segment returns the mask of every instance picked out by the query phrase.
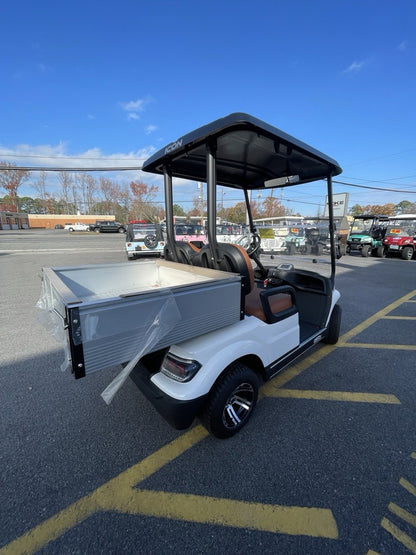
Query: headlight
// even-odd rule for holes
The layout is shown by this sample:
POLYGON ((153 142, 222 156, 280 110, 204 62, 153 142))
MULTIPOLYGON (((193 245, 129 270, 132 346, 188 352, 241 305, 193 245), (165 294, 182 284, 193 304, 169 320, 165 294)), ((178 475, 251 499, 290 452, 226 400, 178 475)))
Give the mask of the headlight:
POLYGON ((192 379, 201 367, 201 364, 195 360, 183 359, 168 352, 164 359, 161 368, 161 372, 165 375, 179 382, 186 382, 192 379))

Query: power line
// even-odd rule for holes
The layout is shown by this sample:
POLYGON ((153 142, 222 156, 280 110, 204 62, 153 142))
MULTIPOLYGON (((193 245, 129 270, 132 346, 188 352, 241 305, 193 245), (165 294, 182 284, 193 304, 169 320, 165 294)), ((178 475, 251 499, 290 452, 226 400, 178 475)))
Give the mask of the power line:
POLYGON ((126 161, 126 158, 116 158, 108 157, 110 158, 102 157, 95 157, 73 156, 56 156, 44 154, 42 155, 35 155, 15 154, 11 154, 4 152, 0 152, 0 157, 15 158, 34 158, 53 159, 57 159, 80 160, 101 160, 122 161, 126 161))
POLYGON ((365 185, 361 185, 338 181, 333 180, 333 183, 342 184, 342 185, 354 187, 359 188, 375 190, 386 192, 402 193, 407 194, 416 194, 416 191, 403 190, 391 189, 377 187, 365 185))
POLYGON ((91 172, 104 171, 102 172, 111 171, 138 171, 142 169, 142 166, 128 167, 101 167, 79 168, 52 167, 40 167, 18 166, 6 167, 0 166, 0 171, 27 171, 34 172, 38 171, 51 172, 91 172))

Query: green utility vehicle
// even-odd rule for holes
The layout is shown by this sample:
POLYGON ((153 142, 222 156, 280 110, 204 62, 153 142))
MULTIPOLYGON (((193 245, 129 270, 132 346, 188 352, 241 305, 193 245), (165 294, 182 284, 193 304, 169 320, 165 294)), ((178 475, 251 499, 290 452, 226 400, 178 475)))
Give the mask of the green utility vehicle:
POLYGON ((377 215, 359 215, 354 217, 353 223, 347 241, 346 253, 351 254, 356 251, 360 252, 363 257, 375 255, 381 258, 384 254, 383 240, 389 219, 389 216, 377 215))
POLYGON ((285 243, 286 249, 287 254, 292 255, 297 252, 305 255, 308 251, 307 243, 307 239, 304 226, 298 225, 296 226, 292 226, 289 228, 289 232, 285 239, 285 243))

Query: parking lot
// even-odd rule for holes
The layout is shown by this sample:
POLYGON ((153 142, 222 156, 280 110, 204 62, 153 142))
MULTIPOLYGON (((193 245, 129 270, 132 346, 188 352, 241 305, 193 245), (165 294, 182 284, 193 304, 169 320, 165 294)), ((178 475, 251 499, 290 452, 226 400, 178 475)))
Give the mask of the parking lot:
MULTIPOLYGON (((174 431, 157 413, 129 379, 108 407, 99 395, 121 369, 111 368, 75 382, 69 372, 60 372, 64 352, 54 338, 39 322, 36 304, 40 294, 40 271, 43 266, 66 266, 112 262, 127 263, 123 234, 68 233, 61 230, 28 230, 0 233, 1 321, 0 375, 1 437, 0 463, 2 482, 0 553, 166 553, 170 552, 195 553, 416 553, 416 261, 345 256, 338 261, 336 284, 341 296, 343 316, 340 341, 334 346, 320 344, 262 388, 260 401, 248 426, 226 442, 213 438, 196 422, 188 432, 174 431)), ((264 254, 263 263, 271 265, 279 262, 264 254)))

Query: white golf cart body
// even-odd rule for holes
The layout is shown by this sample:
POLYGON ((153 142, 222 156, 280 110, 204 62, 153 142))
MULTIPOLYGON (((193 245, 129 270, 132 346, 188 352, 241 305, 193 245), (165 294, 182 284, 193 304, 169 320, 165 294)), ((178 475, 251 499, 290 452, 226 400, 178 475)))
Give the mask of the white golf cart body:
POLYGON ((164 260, 141 261, 122 269, 123 264, 101 267, 44 269, 43 308, 60 316, 66 328, 72 369, 77 378, 110 365, 125 362, 135 383, 161 414, 177 429, 188 428, 197 415, 216 437, 230 437, 245 424, 255 407, 259 383, 270 378, 321 340, 332 343, 337 341, 340 321, 339 294, 334 288, 335 266, 332 203, 332 177, 342 171, 334 160, 277 129, 247 114, 235 113, 189 133, 155 154, 143 164, 143 171, 164 175, 167 243, 164 260), (311 269, 295 269, 292 264, 283 264, 273 269, 265 269, 256 254, 261 245, 251 217, 248 194, 250 190, 290 186, 323 180, 327 182, 331 243, 330 276, 324 276, 311 269), (175 240, 173 209, 173 177, 207 183, 208 243, 199 248, 191 243, 175 240), (238 189, 244 192, 253 240, 247 251, 238 245, 218 242, 216 238, 216 185, 238 189))

